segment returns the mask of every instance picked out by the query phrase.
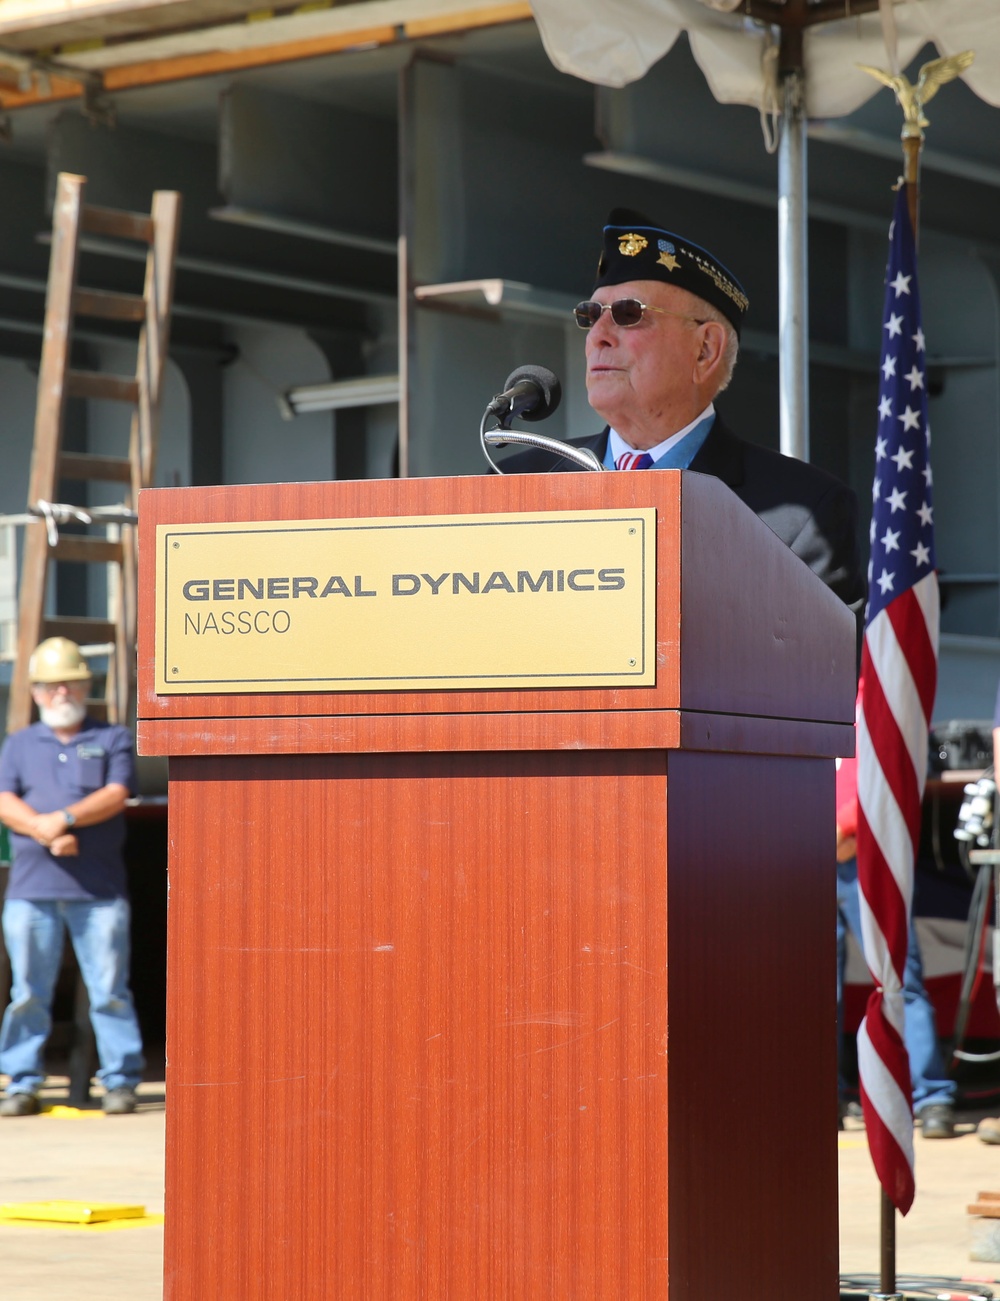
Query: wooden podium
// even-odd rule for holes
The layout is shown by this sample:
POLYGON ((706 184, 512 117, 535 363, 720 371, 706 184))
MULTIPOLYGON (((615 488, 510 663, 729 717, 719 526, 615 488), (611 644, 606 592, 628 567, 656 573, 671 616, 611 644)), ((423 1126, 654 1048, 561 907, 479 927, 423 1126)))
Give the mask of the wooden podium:
POLYGON ((834 872, 834 756, 853 750, 854 617, 719 481, 675 471, 273 485, 144 491, 140 504, 139 750, 170 757, 165 1282, 166 1301, 624 1301, 716 1298, 834 1301, 838 1294, 834 872), (656 508, 656 682, 654 687, 156 695, 154 688, 155 525, 218 521, 337 520, 625 508, 656 508))

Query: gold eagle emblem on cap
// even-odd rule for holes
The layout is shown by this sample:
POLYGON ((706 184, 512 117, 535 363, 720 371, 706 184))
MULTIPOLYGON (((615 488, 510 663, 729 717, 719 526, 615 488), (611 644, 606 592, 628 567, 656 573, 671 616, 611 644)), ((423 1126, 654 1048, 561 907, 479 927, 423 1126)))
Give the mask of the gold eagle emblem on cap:
POLYGON ((648 240, 637 233, 629 233, 620 237, 619 248, 619 253, 624 256, 633 257, 637 255, 645 249, 648 245, 648 240))

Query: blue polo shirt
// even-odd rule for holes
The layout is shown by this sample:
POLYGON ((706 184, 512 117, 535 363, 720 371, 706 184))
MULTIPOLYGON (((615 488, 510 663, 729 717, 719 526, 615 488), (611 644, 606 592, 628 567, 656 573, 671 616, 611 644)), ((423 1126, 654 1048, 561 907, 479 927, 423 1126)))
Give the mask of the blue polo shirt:
MULTIPOLYGON (((47 725, 38 722, 7 737, 0 752, 0 791, 13 793, 40 814, 59 810, 114 782, 134 793, 136 788, 132 738, 127 728, 86 718, 80 731, 64 744, 47 725)), ((126 819, 120 814, 97 825, 73 828, 79 843, 79 856, 57 857, 29 837, 11 833, 13 859, 6 897, 35 900, 71 900, 128 897, 123 852, 126 819)))

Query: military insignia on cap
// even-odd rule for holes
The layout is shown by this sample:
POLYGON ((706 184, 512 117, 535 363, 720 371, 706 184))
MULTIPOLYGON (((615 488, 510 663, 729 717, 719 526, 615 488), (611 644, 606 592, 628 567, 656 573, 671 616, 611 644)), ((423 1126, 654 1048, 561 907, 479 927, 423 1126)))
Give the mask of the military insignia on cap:
POLYGON ((662 239, 657 241, 657 245, 659 252, 657 263, 665 266, 668 270, 673 271, 677 270, 680 264, 675 255, 676 249, 674 245, 668 241, 662 239))
POLYGON ((629 233, 619 237, 619 251, 622 256, 634 257, 644 250, 648 245, 648 240, 642 236, 636 233, 629 233))
POLYGON ((611 210, 604 228, 601 258, 594 287, 601 288, 648 280, 655 281, 688 291, 723 314, 738 335, 748 306, 747 297, 738 280, 710 253, 691 241, 669 230, 633 209, 617 207, 611 210))

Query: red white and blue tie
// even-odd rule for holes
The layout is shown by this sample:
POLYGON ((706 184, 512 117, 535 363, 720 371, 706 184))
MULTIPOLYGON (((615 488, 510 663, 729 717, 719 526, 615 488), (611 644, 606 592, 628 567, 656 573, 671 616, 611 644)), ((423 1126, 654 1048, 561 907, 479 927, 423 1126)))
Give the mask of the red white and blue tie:
POLYGON ((633 452, 620 453, 615 463, 616 470, 640 470, 650 467, 654 462, 648 453, 633 452))

